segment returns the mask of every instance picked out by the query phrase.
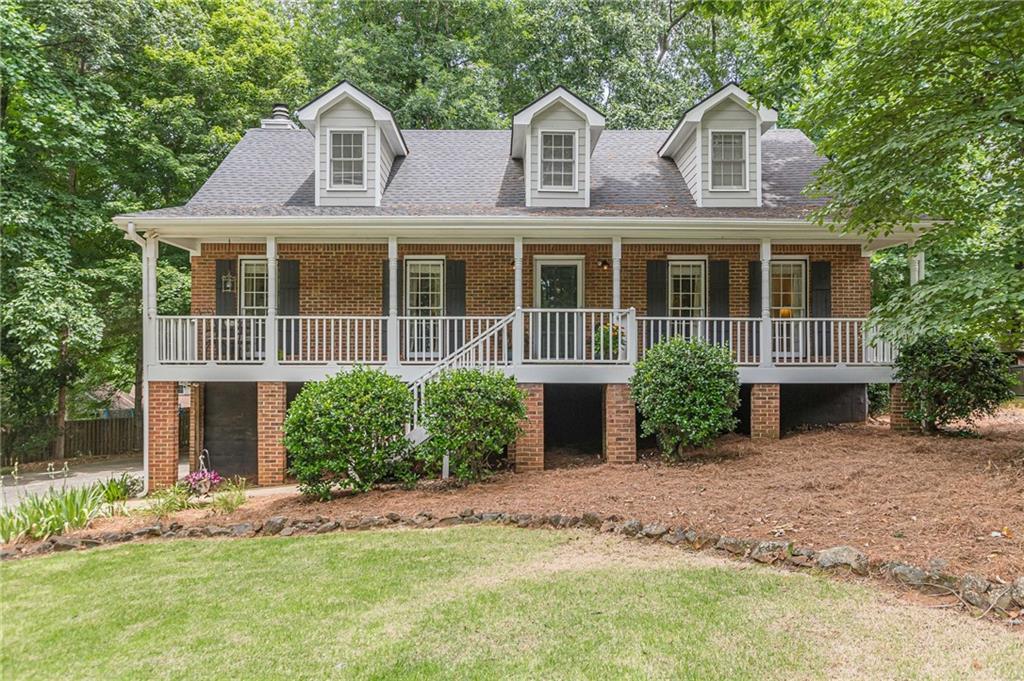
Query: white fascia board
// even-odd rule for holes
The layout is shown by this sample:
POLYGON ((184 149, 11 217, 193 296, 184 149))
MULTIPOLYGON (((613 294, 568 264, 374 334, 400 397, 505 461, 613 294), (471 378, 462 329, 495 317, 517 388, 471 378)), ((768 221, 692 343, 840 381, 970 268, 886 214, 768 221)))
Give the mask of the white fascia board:
POLYGON ((523 158, 527 138, 532 120, 540 113, 555 103, 562 103, 580 116, 592 130, 591 137, 591 152, 605 126, 605 117, 588 104, 564 88, 557 87, 514 115, 512 125, 511 156, 515 158, 523 158))
POLYGON ((315 133, 317 125, 317 120, 321 113, 331 108, 346 98, 350 98, 362 107, 370 112, 374 119, 381 128, 388 142, 395 154, 403 156, 408 154, 408 150, 391 113, 388 109, 350 83, 344 81, 300 109, 296 113, 299 120, 306 128, 315 133))

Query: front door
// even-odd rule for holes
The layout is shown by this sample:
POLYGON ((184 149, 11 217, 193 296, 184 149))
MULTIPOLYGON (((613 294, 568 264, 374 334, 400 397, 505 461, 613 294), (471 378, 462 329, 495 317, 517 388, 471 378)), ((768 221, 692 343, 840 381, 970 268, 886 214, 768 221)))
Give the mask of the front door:
POLYGON ((535 306, 543 311, 536 314, 536 318, 531 325, 533 332, 534 356, 542 360, 557 361, 571 361, 583 358, 582 324, 579 313, 573 311, 583 306, 583 258, 563 259, 547 259, 535 258, 535 306))

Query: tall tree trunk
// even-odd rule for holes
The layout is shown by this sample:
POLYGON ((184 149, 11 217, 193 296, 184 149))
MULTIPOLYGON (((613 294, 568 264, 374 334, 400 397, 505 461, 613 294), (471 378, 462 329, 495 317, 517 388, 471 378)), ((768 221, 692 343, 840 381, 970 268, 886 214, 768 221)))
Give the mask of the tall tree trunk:
POLYGON ((67 406, 67 387, 66 383, 63 379, 58 389, 57 411, 55 420, 56 430, 56 434, 54 450, 54 458, 62 461, 65 457, 66 414, 67 406))

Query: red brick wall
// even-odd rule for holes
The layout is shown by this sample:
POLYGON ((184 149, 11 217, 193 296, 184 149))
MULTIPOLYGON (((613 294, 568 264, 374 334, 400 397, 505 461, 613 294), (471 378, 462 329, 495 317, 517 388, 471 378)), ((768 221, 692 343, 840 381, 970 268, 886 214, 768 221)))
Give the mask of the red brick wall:
POLYGON ((258 382, 258 389, 257 417, 258 421, 258 485, 278 485, 284 482, 286 463, 286 454, 283 439, 283 425, 286 413, 286 384, 282 382, 258 382))
POLYGON ((177 480, 177 473, 179 446, 179 425, 177 383, 170 381, 150 381, 148 388, 148 467, 149 489, 153 491, 167 488, 173 486, 177 480))
POLYGON ((190 473, 198 470, 199 466, 198 458, 203 448, 204 437, 203 430, 204 420, 203 416, 204 412, 204 383, 190 383, 189 429, 189 448, 188 452, 190 473))
POLYGON ((608 463, 615 464, 636 463, 636 411, 635 404, 631 397, 629 385, 623 384, 605 384, 603 391, 604 420, 603 437, 603 451, 605 459, 608 463))
POLYGON ((519 388, 525 393, 527 414, 521 425, 522 431, 516 441, 509 449, 509 455, 514 464, 516 472, 541 471, 544 467, 544 384, 520 384, 519 388))
MULTIPOLYGON (((279 244, 279 258, 300 260, 300 313, 382 315, 381 263, 387 256, 386 244, 341 244, 279 244)), ((739 317, 748 316, 748 262, 759 258, 759 247, 752 244, 623 244, 621 291, 623 307, 635 307, 640 315, 646 314, 646 260, 664 259, 671 255, 699 255, 730 262, 730 315, 739 317)), ((504 315, 513 310, 514 299, 513 245, 506 244, 400 244, 399 255, 403 258, 410 255, 439 255, 466 261, 467 315, 504 315)), ((870 308, 870 286, 868 262, 857 245, 785 245, 773 245, 774 255, 806 255, 813 261, 829 259, 832 263, 832 296, 833 316, 865 316, 870 308)), ((610 307, 612 302, 612 270, 599 267, 600 260, 611 261, 611 244, 524 244, 523 281, 524 307, 534 305, 534 255, 585 255, 585 307, 610 307)), ((265 253, 264 244, 204 244, 202 255, 192 257, 192 314, 213 314, 215 310, 215 260, 265 253)))
POLYGON ((901 384, 890 384, 890 427, 892 431, 904 434, 915 434, 921 432, 921 424, 910 420, 906 417, 906 411, 909 405, 903 396, 901 384))
POLYGON ((751 392, 751 409, 750 426, 752 439, 778 439, 780 435, 780 384, 753 384, 751 392))

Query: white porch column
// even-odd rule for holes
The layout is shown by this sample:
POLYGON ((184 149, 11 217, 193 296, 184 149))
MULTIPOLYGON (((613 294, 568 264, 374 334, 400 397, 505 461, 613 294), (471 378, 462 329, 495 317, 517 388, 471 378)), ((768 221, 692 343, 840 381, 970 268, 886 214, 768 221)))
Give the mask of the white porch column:
POLYGON ((925 252, 921 251, 908 256, 908 262, 910 270, 910 284, 915 285, 924 279, 926 274, 925 263, 925 252))
POLYGON ((277 317, 278 295, 278 263, 276 237, 271 236, 266 238, 267 276, 267 309, 265 335, 265 354, 264 363, 268 365, 276 365, 278 361, 278 332, 277 317))
POLYGON ((145 297, 143 330, 144 340, 144 364, 148 365, 156 362, 158 355, 157 351, 159 340, 157 334, 158 329, 157 312, 157 279, 158 239, 155 234, 147 234, 143 260, 144 292, 145 297))
POLYGON ((523 289, 522 285, 523 273, 523 242, 522 237, 514 237, 514 308, 512 353, 513 365, 522 365, 524 354, 524 322, 522 309, 523 305, 523 289))
POLYGON ((771 253, 771 239, 762 239, 760 244, 761 280, 760 361, 760 366, 764 367, 773 366, 772 356, 773 352, 772 341, 772 329, 770 309, 771 304, 770 289, 771 279, 770 275, 771 253))
POLYGON ((612 242, 612 307, 617 310, 621 308, 621 289, 620 287, 621 269, 622 242, 621 237, 613 237, 612 242))
POLYGON ((399 363, 399 350, 400 346, 398 312, 399 308, 398 287, 398 246, 397 237, 388 237, 389 286, 388 316, 387 325, 387 366, 398 368, 399 363))

